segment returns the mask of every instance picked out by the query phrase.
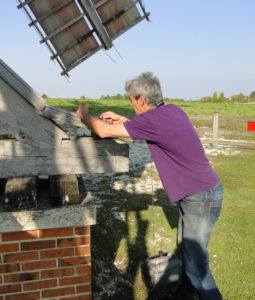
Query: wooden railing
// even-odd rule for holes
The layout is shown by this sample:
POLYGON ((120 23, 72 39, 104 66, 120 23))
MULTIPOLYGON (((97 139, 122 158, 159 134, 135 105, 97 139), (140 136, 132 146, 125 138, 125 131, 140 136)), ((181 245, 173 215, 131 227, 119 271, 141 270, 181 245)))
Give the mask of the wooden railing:
POLYGON ((249 131, 241 131, 224 129, 220 129, 220 122, 225 121, 246 122, 246 124, 249 122, 255 122, 255 117, 236 117, 220 116, 218 112, 216 112, 211 116, 204 116, 190 115, 189 117, 191 121, 196 120, 207 120, 212 121, 212 127, 200 127, 196 128, 197 133, 198 133, 203 144, 211 144, 215 148, 218 146, 223 146, 227 145, 245 148, 251 148, 255 149, 255 138, 255 132, 249 131), (227 139, 224 138, 224 135, 231 136, 250 137, 254 137, 251 141, 246 141, 245 139, 239 140, 229 138, 227 139), (203 133, 204 135, 208 135, 211 137, 203 137, 203 133))

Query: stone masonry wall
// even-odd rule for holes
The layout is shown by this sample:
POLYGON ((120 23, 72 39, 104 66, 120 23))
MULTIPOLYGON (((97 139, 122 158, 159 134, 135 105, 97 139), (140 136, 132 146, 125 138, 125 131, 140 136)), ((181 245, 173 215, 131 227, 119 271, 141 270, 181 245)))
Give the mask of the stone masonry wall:
POLYGON ((65 300, 91 300, 91 263, 90 240, 90 226, 81 227, 35 230, 15 232, 0 233, 0 300, 52 299, 65 300))

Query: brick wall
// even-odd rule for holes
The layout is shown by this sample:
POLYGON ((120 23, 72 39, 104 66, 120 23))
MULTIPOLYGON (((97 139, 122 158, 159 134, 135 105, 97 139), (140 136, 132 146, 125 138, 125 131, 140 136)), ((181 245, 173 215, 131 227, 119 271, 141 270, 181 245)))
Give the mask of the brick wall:
POLYGON ((90 244, 90 226, 81 227, 37 230, 3 233, 0 234, 0 300, 50 299, 77 300, 91 300, 91 267, 90 244))

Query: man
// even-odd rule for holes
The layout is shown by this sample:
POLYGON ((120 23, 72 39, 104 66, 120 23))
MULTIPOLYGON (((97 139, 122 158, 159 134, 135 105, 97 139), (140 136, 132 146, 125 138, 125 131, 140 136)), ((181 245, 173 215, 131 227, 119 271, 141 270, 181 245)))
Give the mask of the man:
POLYGON ((164 105, 160 84, 157 78, 150 73, 144 73, 136 78, 127 82, 125 88, 130 96, 132 106, 137 116, 131 120, 109 111, 101 114, 101 121, 89 115, 87 107, 82 105, 77 111, 78 117, 85 122, 90 129, 100 137, 130 137, 135 140, 140 139, 146 140, 166 193, 172 203, 178 202, 179 206, 178 244, 181 255, 188 284, 182 289, 185 293, 181 299, 193 299, 193 290, 197 292, 199 299, 214 300, 222 299, 209 268, 209 259, 207 249, 211 232, 220 214, 223 196, 223 188, 216 173, 211 168, 205 155, 204 150, 199 138, 188 117, 181 108, 172 104, 164 105))

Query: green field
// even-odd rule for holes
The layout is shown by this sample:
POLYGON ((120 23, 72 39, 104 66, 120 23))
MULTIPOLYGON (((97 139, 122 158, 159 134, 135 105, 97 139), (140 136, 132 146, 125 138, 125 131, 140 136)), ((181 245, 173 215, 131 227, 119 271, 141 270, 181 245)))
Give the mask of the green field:
MULTIPOLYGON (((255 116, 255 106, 254 102, 248 103, 230 103, 226 102, 220 103, 221 102, 212 103, 214 102, 190 101, 168 101, 167 99, 166 103, 172 103, 178 105, 189 115, 211 115, 215 112, 219 112, 219 114, 223 116, 250 117, 255 116)), ((122 114, 133 115, 133 110, 130 105, 130 101, 122 99, 121 100, 111 99, 102 100, 84 99, 75 99, 69 98, 65 99, 61 98, 46 98, 47 102, 51 105, 60 107, 68 110, 75 111, 81 105, 86 104, 92 114, 98 114, 103 112, 107 110, 111 110, 117 113, 122 114)))
MULTIPOLYGON (((93 299, 102 299, 143 300, 147 299, 148 291, 141 278, 140 265, 143 259, 156 253, 159 249, 172 252, 176 247, 176 239, 178 215, 178 207, 170 204, 163 190, 160 186, 160 182, 153 164, 147 164, 145 158, 133 163, 128 173, 86 177, 87 187, 95 198, 94 202, 97 206, 97 224, 92 227, 92 253, 93 285, 93 299), (152 206, 152 194, 154 201, 154 206, 152 206)), ((209 246, 211 268, 224 299, 255 299, 255 274, 254 270, 255 260, 255 236, 254 232, 255 220, 255 150, 239 149, 219 149, 217 156, 212 150, 208 155, 211 164, 223 182, 224 190, 224 201, 221 216, 213 232, 209 246)), ((177 102, 189 115, 209 115, 216 111, 225 116, 240 116, 255 117, 255 105, 243 104, 190 102, 177 102)), ((57 99, 48 99, 49 104, 63 107, 74 111, 79 105, 86 103, 92 113, 97 114, 106 110, 110 110, 129 115, 133 114, 127 101, 93 100, 66 100, 62 102, 57 99)), ((141 149, 142 156, 146 152, 141 149)))

